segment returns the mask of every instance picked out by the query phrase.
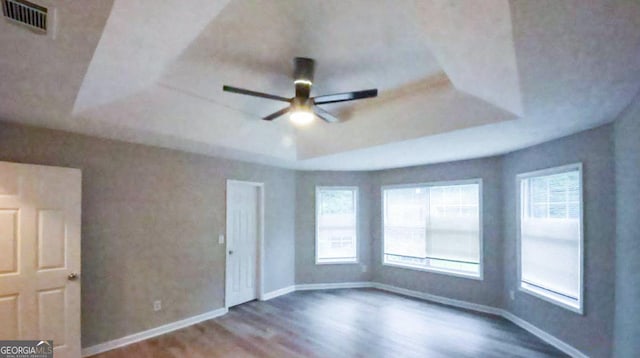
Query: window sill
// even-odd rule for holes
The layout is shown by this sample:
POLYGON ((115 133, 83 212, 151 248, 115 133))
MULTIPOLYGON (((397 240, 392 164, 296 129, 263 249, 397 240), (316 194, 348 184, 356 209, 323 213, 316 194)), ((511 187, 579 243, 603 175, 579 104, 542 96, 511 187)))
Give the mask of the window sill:
POLYGON ((340 265, 351 264, 358 264, 360 260, 356 259, 353 259, 349 260, 335 260, 337 261, 329 260, 322 260, 320 261, 316 260, 315 264, 318 265, 332 265, 336 264, 340 265))
POLYGON ((584 315, 584 311, 581 303, 576 304, 570 299, 557 294, 555 294, 544 289, 533 286, 523 282, 520 285, 519 290, 533 296, 568 310, 581 315, 584 315))
MULTIPOLYGON (((388 263, 386 262, 382 265, 397 268, 419 271, 437 273, 439 274, 457 277, 475 280, 482 281, 483 277, 481 273, 479 274, 467 273, 442 269, 426 267, 415 266, 409 265, 405 265, 394 263, 388 263)), ((482 268, 480 268, 480 272, 482 272, 482 268)))

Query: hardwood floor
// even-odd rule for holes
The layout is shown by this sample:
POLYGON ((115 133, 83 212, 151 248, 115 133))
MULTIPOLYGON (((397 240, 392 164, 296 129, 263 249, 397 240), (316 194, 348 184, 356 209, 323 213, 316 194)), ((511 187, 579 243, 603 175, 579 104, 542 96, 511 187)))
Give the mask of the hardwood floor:
POLYGON ((224 316, 142 342, 94 356, 94 358, 139 357, 368 357, 566 357, 563 353, 522 329, 502 318, 431 303, 373 289, 343 289, 339 290, 296 292, 264 302, 254 301, 234 307, 224 316))

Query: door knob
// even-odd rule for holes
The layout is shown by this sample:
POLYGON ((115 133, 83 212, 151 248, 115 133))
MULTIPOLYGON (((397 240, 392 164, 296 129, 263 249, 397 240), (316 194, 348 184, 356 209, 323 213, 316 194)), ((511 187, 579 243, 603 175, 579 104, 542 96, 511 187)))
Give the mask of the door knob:
POLYGON ((77 279, 78 278, 78 274, 76 273, 70 273, 68 276, 68 280, 72 281, 77 279))
POLYGON ((229 255, 232 255, 234 251, 233 250, 229 250, 229 255))

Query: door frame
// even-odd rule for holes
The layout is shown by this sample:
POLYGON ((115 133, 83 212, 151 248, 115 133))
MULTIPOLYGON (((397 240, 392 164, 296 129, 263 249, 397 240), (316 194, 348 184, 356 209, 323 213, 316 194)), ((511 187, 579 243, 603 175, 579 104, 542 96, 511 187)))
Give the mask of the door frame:
POLYGON ((229 309, 229 298, 230 294, 229 287, 229 252, 228 248, 230 227, 230 220, 228 208, 230 204, 229 197, 229 190, 231 185, 246 185, 254 187, 258 190, 258 224, 256 248, 256 298, 262 301, 264 294, 264 218, 265 214, 264 205, 264 183, 238 180, 231 179, 227 179, 225 195, 226 199, 225 214, 226 217, 225 222, 226 227, 225 232, 226 237, 225 244, 225 287, 224 308, 229 309))

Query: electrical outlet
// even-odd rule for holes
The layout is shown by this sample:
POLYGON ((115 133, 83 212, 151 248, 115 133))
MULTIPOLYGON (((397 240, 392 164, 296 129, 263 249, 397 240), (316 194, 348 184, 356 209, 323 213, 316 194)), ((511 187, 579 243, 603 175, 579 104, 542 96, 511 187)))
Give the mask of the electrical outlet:
POLYGON ((156 311, 160 311, 162 308, 162 302, 159 300, 155 300, 153 303, 153 310, 156 311))
POLYGON ((361 265, 361 269, 363 273, 367 272, 368 268, 367 265, 363 265, 365 264, 361 265))
POLYGON ((515 292, 512 290, 509 291, 510 299, 513 300, 515 299, 515 292))

